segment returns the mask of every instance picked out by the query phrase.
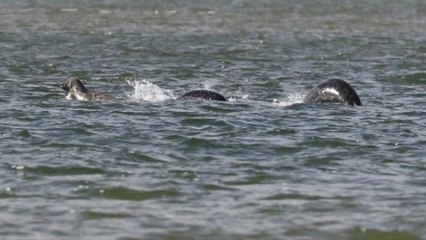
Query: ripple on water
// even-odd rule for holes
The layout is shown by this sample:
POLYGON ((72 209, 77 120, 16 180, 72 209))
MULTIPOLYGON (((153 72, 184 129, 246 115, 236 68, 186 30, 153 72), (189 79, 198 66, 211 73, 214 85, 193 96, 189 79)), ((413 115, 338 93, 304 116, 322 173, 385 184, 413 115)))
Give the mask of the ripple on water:
POLYGON ((108 187, 110 188, 94 189, 91 191, 91 195, 102 198, 114 199, 118 200, 137 201, 144 201, 154 199, 164 199, 169 201, 182 195, 182 193, 175 189, 169 189, 147 190, 139 190, 131 188, 123 187, 108 187))
POLYGON ((65 166, 58 167, 46 166, 27 167, 24 171, 31 173, 44 176, 59 176, 80 175, 87 175, 98 174, 103 175, 108 173, 108 172, 101 168, 90 167, 80 166, 68 166, 64 164, 65 166))

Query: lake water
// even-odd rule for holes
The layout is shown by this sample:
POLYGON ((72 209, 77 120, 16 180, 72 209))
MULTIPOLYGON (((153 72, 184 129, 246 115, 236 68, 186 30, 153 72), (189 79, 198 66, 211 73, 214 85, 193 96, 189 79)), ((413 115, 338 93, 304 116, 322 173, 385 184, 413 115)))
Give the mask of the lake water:
POLYGON ((311 0, 127 1, 5 0, 0 3, 0 101, 1 105, 0 122, 0 239, 228 239, 426 239, 426 1, 361 0, 311 0), (302 97, 316 84, 331 77, 345 79, 356 89, 364 106, 352 107, 341 104, 302 104, 302 97), (118 100, 107 102, 67 101, 60 85, 70 76, 80 77, 87 87, 116 96, 118 100), (231 98, 228 102, 177 100, 179 95, 193 89, 211 89, 231 98))

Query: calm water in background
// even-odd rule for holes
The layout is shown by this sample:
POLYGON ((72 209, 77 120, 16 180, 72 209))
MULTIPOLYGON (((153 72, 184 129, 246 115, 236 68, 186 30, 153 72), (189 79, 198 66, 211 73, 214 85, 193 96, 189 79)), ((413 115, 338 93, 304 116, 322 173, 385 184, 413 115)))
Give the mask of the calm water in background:
POLYGON ((0 2, 0 126, 0 239, 352 239, 426 239, 426 142, 425 138, 426 56, 426 3, 420 0, 402 1, 273 0, 195 1, 124 1, 8 0, 0 2), (321 81, 333 77, 345 78, 358 91, 364 107, 350 107, 338 104, 301 104, 302 95, 321 81), (117 96, 118 100, 106 103, 67 101, 59 86, 70 76, 81 77, 88 87, 117 96), (175 100, 177 96, 191 89, 212 89, 232 98, 229 102, 175 100))

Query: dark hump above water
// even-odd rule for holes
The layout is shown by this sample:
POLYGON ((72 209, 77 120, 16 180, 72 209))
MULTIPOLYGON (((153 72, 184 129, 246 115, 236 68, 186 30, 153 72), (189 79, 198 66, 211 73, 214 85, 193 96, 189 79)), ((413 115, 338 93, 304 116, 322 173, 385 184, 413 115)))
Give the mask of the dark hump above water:
POLYGON ((178 98, 182 99, 193 99, 212 100, 223 101, 227 101, 227 99, 222 95, 218 93, 212 91, 206 90, 196 90, 185 93, 180 97, 178 98))
POLYGON ((351 85, 343 80, 339 79, 330 79, 319 84, 308 93, 304 99, 304 102, 341 102, 353 106, 363 106, 358 95, 351 85))

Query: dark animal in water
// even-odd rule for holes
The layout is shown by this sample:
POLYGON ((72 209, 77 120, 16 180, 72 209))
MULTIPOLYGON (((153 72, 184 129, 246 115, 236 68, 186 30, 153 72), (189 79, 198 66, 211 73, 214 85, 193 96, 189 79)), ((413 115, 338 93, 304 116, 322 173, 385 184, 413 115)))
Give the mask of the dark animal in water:
POLYGON ((304 102, 339 102, 347 104, 345 105, 358 106, 363 106, 358 95, 351 85, 344 81, 340 79, 330 79, 319 84, 308 93, 304 98, 304 102))
POLYGON ((111 100, 112 98, 111 96, 101 93, 93 91, 88 90, 78 78, 69 78, 65 83, 61 85, 61 88, 67 92, 67 94, 66 99, 71 100, 92 101, 90 100, 101 101, 111 100))
POLYGON ((212 100, 223 101, 227 101, 227 99, 225 97, 218 93, 212 91, 206 90, 195 90, 186 93, 179 97, 181 99, 195 99, 212 100))

